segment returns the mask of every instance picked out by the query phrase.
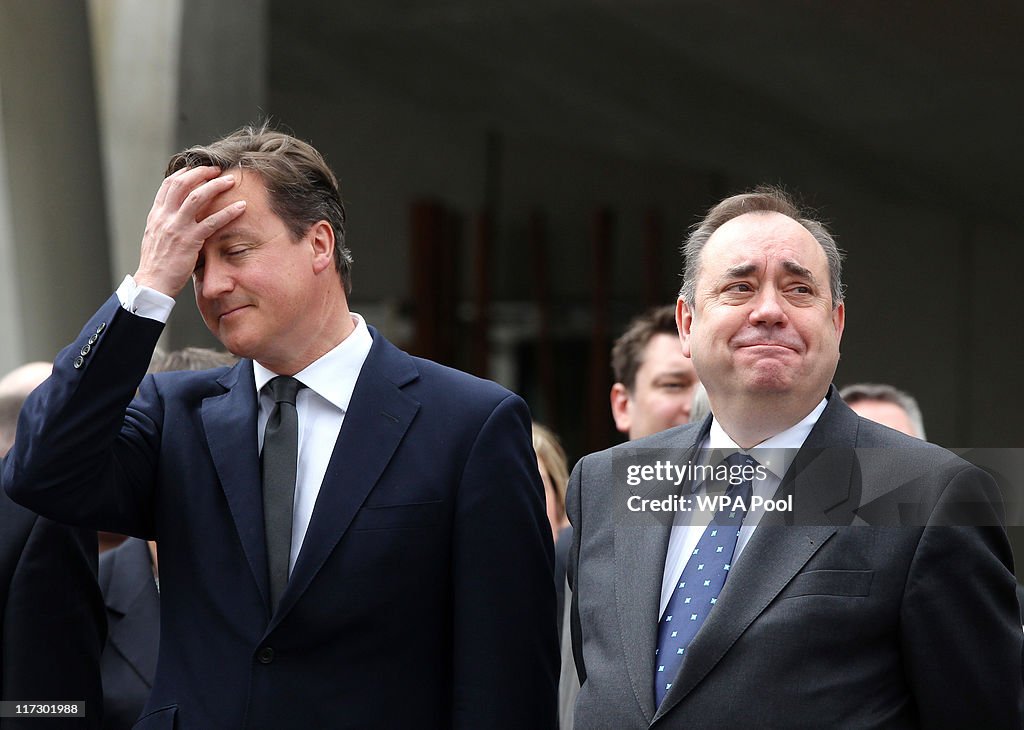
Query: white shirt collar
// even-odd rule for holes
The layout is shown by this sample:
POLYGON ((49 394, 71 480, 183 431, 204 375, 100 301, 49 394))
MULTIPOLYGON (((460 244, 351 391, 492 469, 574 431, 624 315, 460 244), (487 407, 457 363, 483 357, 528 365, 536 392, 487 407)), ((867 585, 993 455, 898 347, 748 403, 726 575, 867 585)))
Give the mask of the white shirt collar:
POLYGON ((784 477, 796 454, 803 444, 827 405, 827 396, 806 416, 793 426, 763 441, 748 451, 743 450, 729 437, 716 418, 713 418, 711 426, 705 445, 705 449, 722 452, 724 456, 734 452, 749 453, 762 465, 780 479, 784 477))
MULTIPOLYGON (((371 348, 373 340, 364 320, 358 313, 350 312, 355 328, 352 333, 336 346, 294 376, 301 383, 343 411, 347 412, 360 370, 371 348)), ((254 361, 253 365, 256 390, 258 395, 264 385, 277 374, 254 361)))

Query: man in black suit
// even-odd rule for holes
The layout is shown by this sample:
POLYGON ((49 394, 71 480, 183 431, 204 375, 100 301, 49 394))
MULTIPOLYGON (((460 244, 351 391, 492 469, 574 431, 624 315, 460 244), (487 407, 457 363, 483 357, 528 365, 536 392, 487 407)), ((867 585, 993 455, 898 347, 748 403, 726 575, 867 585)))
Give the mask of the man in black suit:
POLYGON ((712 209, 687 240, 684 283, 676 311, 681 342, 707 390, 712 412, 702 423, 687 425, 583 458, 571 475, 567 510, 575 530, 569 565, 575 659, 583 683, 576 704, 576 728, 682 728, 697 727, 1020 728, 1024 717, 1021 659, 1023 646, 1009 544, 1003 528, 997 486, 988 474, 948 452, 856 416, 831 387, 845 321, 839 252, 826 228, 805 216, 779 189, 761 189, 726 199, 712 209), (652 460, 681 469, 682 476, 657 477, 652 460), (754 498, 775 500, 776 512, 755 508, 754 498), (720 508, 700 508, 712 496, 720 508), (711 475, 725 480, 720 492, 711 475))
POLYGON ((336 178, 315 148, 291 136, 262 127, 242 129, 217 142, 175 155, 148 218, 138 269, 96 313, 73 344, 57 356, 52 377, 22 410, 20 437, 3 471, 3 486, 12 497, 54 517, 157 541, 160 550, 161 643, 153 690, 137 728, 542 728, 554 725, 557 652, 551 539, 525 402, 502 387, 403 353, 349 309, 351 256, 345 244, 345 214, 336 178), (143 376, 174 300, 190 278, 205 324, 240 361, 233 368, 143 376))
MULTIPOLYGON (((0 718, 0 730, 23 728, 100 728, 103 715, 99 660, 106 631, 102 600, 96 582, 97 545, 95 532, 54 523, 21 507, 0 492, 0 700, 8 702, 76 702, 85 704, 85 718, 0 718)), ((13 441, 17 415, 26 394, 0 396, 0 466, 13 441)))

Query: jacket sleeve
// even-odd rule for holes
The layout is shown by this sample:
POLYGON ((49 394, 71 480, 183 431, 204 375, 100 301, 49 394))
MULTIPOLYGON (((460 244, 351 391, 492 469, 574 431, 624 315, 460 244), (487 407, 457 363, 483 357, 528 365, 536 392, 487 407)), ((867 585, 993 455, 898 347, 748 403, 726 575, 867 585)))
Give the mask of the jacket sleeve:
POLYGON ((552 538, 544 507, 544 494, 530 437, 530 418, 524 401, 512 394, 498 404, 477 435, 461 479, 456 504, 453 551, 453 710, 455 728, 551 728, 555 727, 558 656, 552 538))
POLYGON ((143 379, 163 324, 125 312, 113 295, 87 324, 75 341, 56 356, 52 376, 32 392, 22 408, 15 443, 3 466, 3 486, 13 500, 42 515, 61 522, 145 537, 153 533, 152 498, 160 431, 159 400, 152 392, 144 407, 128 408, 143 379))

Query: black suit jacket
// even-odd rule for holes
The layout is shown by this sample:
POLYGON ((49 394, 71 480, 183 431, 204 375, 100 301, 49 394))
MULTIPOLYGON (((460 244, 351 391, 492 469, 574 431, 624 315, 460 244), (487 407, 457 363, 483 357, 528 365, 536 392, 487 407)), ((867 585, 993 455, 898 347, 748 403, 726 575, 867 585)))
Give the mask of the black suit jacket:
POLYGON ((6 495, 0 492, 0 701, 85 701, 86 719, 0 719, 1 730, 60 728, 99 728, 102 712, 99 660, 106 630, 100 593, 96 583, 96 533, 51 522, 13 503, 6 495))
POLYGON ((106 607, 108 636, 101 659, 104 699, 104 730, 128 730, 141 715, 152 688, 158 656, 160 623, 159 594, 156 587, 148 545, 144 540, 129 538, 120 545, 101 555, 99 565, 99 583, 106 607))
POLYGON ((125 312, 113 296, 55 362, 54 374, 24 405, 16 444, 3 473, 4 486, 13 497, 64 519, 159 541, 161 589, 161 644, 153 690, 139 728, 515 728, 544 728, 554 724, 557 651, 551 540, 524 401, 497 385, 406 355, 375 332, 286 591, 275 611, 270 611, 257 441, 257 401, 251 360, 217 371, 164 373, 142 379, 162 325, 125 312))
POLYGON ((610 729, 715 727, 1020 728, 1024 719, 1021 661, 1024 648, 1009 545, 998 514, 998 488, 987 474, 946 451, 857 417, 832 390, 827 406, 780 485, 780 495, 795 494, 793 514, 767 513, 735 562, 715 606, 689 646, 679 672, 660 708, 654 706, 653 679, 662 578, 671 522, 629 514, 625 505, 631 491, 615 474, 650 449, 685 464, 706 435, 711 421, 685 426, 584 458, 572 472, 567 503, 575 535, 568 568, 573 595, 572 625, 577 668, 583 682, 576 704, 576 727, 610 729), (963 519, 966 506, 981 527, 946 527, 963 519))

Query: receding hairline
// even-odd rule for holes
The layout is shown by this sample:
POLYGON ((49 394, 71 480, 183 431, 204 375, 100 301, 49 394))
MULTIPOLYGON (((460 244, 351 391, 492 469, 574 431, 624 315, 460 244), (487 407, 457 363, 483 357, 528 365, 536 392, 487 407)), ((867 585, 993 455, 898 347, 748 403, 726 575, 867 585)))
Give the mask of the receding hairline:
MULTIPOLYGON (((809 229, 798 220, 781 212, 766 210, 755 210, 733 217, 716 228, 708 238, 706 244, 701 248, 697 263, 697 279, 704 272, 704 257, 718 234, 732 223, 748 216, 778 216, 789 220, 802 231, 802 235, 806 235, 814 245, 812 249, 820 255, 820 263, 823 267, 828 278, 829 268, 828 256, 824 248, 809 229)), ((788 257, 779 262, 784 270, 793 275, 808 278, 815 286, 829 290, 828 279, 822 283, 812 269, 792 257, 788 257)), ((758 270, 758 264, 751 261, 743 261, 727 268, 718 279, 723 280, 750 275, 758 270)))

